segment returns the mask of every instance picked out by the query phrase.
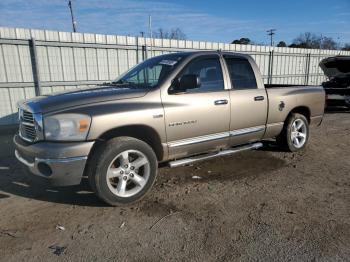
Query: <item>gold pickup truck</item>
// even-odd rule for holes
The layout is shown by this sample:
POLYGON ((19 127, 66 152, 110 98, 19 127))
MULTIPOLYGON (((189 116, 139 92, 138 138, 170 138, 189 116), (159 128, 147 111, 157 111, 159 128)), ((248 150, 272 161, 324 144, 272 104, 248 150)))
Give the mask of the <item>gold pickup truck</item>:
POLYGON ((83 176, 88 176, 92 188, 101 199, 111 205, 119 205, 131 203, 140 199, 150 190, 156 178, 159 162, 167 162, 171 168, 210 158, 232 154, 241 151, 260 148, 264 139, 276 138, 277 142, 287 150, 296 151, 304 149, 309 139, 309 126, 320 124, 324 115, 325 95, 322 86, 264 85, 259 69, 252 58, 248 55, 225 52, 206 51, 196 52, 174 53, 151 58, 134 67, 114 81, 93 88, 37 97, 19 104, 19 132, 14 138, 16 158, 32 173, 45 178, 53 185, 61 186, 79 184, 83 176))

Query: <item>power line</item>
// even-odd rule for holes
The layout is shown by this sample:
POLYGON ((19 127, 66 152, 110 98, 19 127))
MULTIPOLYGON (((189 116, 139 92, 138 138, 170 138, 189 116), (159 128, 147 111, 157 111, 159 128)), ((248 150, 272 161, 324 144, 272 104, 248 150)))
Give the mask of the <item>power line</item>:
POLYGON ((270 45, 273 46, 273 35, 275 35, 275 33, 276 29, 270 29, 266 31, 270 37, 270 45))
POLYGON ((78 31, 76 29, 76 23, 73 12, 72 1, 70 0, 68 1, 68 5, 70 10, 72 25, 73 31, 74 32, 78 31))

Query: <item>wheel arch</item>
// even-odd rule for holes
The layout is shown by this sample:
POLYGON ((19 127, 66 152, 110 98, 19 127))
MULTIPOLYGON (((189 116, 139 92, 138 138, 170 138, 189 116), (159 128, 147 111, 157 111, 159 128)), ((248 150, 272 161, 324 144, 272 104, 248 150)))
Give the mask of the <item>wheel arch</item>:
POLYGON ((311 121, 311 112, 309 108, 310 107, 304 106, 298 106, 294 108, 290 111, 285 120, 284 123, 286 123, 290 116, 294 113, 298 113, 305 116, 308 122, 309 125, 311 121))
POLYGON ((294 113, 297 113, 303 115, 306 119, 308 123, 306 124, 310 124, 311 118, 311 114, 310 109, 306 106, 299 106, 292 109, 287 116, 284 122, 283 127, 281 132, 277 137, 276 135, 277 143, 283 148, 290 152, 294 152, 300 149, 291 148, 289 141, 288 143, 289 136, 288 133, 288 126, 290 118, 294 113))
POLYGON ((99 136, 96 140, 95 146, 90 154, 92 154, 95 148, 96 148, 102 143, 112 138, 123 136, 133 137, 142 141, 148 144, 152 148, 155 153, 159 162, 164 158, 164 149, 163 149, 160 137, 156 130, 146 125, 129 125, 125 126, 114 128, 106 131, 99 136))

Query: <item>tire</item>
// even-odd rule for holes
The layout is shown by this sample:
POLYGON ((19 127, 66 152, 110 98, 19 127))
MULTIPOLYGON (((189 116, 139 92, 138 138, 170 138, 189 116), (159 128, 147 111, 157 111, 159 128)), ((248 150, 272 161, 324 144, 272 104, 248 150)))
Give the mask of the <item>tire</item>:
POLYGON ((130 204, 142 199, 151 188, 155 182, 158 170, 158 164, 156 155, 150 146, 146 143, 137 139, 129 137, 118 137, 109 140, 99 146, 92 156, 88 173, 89 182, 91 187, 98 197, 109 205, 118 206, 130 204))
POLYGON ((282 131, 280 135, 276 139, 277 143, 283 148, 291 152, 296 152, 304 149, 308 143, 309 137, 309 125, 308 121, 304 115, 296 113, 292 113, 288 118, 285 123, 282 131))

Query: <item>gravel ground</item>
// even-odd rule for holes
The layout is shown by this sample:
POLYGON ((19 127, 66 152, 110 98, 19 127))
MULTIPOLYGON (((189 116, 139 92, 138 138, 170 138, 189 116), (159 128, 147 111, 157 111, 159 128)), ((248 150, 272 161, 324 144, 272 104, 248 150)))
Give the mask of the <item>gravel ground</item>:
POLYGON ((300 153, 281 152, 271 144, 258 151, 252 151, 176 169, 162 168, 154 189, 142 201, 130 207, 116 208, 106 206, 93 195, 85 179, 80 186, 65 188, 49 188, 24 172, 9 154, 11 147, 10 136, 1 136, 0 190, 0 261, 99 261, 103 260, 118 261, 276 261, 350 261, 350 112, 334 112, 326 115, 321 127, 312 129, 310 142, 306 150, 300 153), (201 179, 192 179, 197 175, 201 179))

